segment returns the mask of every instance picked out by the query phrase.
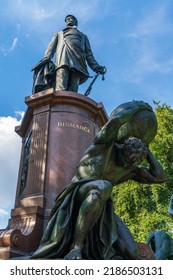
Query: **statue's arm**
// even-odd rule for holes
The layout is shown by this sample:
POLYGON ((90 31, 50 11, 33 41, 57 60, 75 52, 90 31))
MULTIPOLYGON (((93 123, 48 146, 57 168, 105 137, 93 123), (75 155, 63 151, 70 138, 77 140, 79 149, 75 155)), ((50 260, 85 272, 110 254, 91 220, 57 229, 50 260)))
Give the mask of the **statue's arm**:
POLYGON ((33 66, 31 70, 34 71, 37 69, 38 69, 43 66, 50 61, 50 60, 53 56, 55 52, 58 41, 58 33, 55 33, 50 42, 45 52, 43 59, 40 60, 37 64, 33 66))
POLYGON ((56 32, 53 36, 45 52, 44 57, 51 59, 54 55, 58 41, 58 32, 56 32))
POLYGON ((157 159, 151 152, 152 151, 148 150, 147 160, 149 164, 149 168, 143 167, 137 167, 134 172, 133 177, 132 179, 138 182, 143 183, 149 184, 158 183, 163 183, 166 181, 166 177, 165 173, 161 164, 157 159))
POLYGON ((95 144, 108 144, 113 141, 116 141, 117 136, 119 128, 124 124, 132 119, 135 114, 139 111, 144 110, 148 110, 152 111, 152 108, 146 103, 142 101, 135 101, 133 102, 129 102, 129 105, 124 108, 122 106, 116 113, 116 115, 112 116, 109 120, 103 127, 97 135, 96 134, 95 140, 95 144))
POLYGON ((96 60, 91 49, 90 43, 87 36, 85 35, 84 34, 85 38, 85 48, 86 56, 86 60, 90 68, 94 71, 96 71, 97 67, 101 67, 100 66, 96 60))

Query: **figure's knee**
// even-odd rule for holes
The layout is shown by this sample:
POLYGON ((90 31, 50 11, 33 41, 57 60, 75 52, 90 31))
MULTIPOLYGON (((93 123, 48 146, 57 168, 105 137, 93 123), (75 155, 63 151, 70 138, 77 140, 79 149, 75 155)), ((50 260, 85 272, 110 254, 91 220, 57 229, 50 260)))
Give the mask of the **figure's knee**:
POLYGON ((95 209, 102 207, 109 198, 111 196, 112 186, 110 182, 102 180, 98 180, 94 182, 94 183, 90 189, 87 194, 86 200, 89 206, 90 205, 94 205, 95 209))
POLYGON ((127 259, 132 260, 138 260, 139 258, 140 253, 139 250, 137 246, 137 244, 133 244, 133 246, 129 246, 128 248, 128 246, 124 244, 124 246, 122 246, 123 250, 122 251, 127 259))
POLYGON ((100 200, 101 202, 105 202, 111 195, 112 188, 112 184, 108 181, 104 180, 94 180, 92 181, 87 183, 81 186, 78 193, 78 198, 81 202, 82 201, 87 198, 89 202, 100 200))
POLYGON ((88 201, 93 203, 94 201, 96 203, 99 199, 100 201, 100 192, 98 190, 94 189, 92 190, 90 190, 87 197, 88 201))
MULTIPOLYGON (((125 259, 134 260, 138 260, 139 258, 140 253, 139 250, 137 243, 135 241, 131 240, 131 242, 128 242, 128 240, 124 240, 120 238, 118 238, 117 243, 116 242, 118 251, 120 251, 122 255, 125 259)), ((125 237, 128 238, 128 236, 125 237)))
POLYGON ((97 180, 96 183, 96 188, 93 190, 96 191, 98 193, 99 197, 102 201, 105 201, 109 199, 111 195, 112 189, 112 185, 109 181, 103 180, 97 180))

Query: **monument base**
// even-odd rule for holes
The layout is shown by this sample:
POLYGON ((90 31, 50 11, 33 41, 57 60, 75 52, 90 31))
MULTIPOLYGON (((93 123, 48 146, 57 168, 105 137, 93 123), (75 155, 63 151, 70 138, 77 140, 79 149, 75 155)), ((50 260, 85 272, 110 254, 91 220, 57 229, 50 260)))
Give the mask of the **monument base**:
POLYGON ((11 217, 9 224, 6 230, 0 230, 0 259, 7 259, 18 256, 24 256, 25 254, 36 250, 40 241, 43 229, 43 209, 37 206, 32 206, 30 207, 16 208, 12 210, 11 217))
POLYGON ((102 103, 98 103, 91 99, 78 93, 63 91, 58 93, 52 88, 24 98, 27 105, 27 110, 21 125, 15 129, 18 134, 22 139, 22 146, 15 203, 15 207, 11 212, 11 218, 6 229, 0 231, 0 259, 8 259, 17 256, 22 256, 36 250, 39 245, 43 231, 47 224, 49 215, 57 195, 65 187, 69 184, 76 171, 77 166, 87 147, 92 143, 95 136, 103 125, 106 123, 108 118, 102 103))

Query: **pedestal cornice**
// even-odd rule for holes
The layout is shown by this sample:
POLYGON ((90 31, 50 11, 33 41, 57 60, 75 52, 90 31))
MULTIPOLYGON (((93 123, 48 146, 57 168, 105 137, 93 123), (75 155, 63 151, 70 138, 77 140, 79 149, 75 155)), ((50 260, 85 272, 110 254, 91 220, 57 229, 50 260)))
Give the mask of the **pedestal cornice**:
POLYGON ((102 103, 103 102, 98 102, 98 103, 92 99, 81 94, 68 91, 56 91, 52 88, 49 89, 30 96, 25 97, 25 103, 27 104, 28 108, 23 119, 21 126, 17 126, 15 129, 15 132, 22 137, 26 134, 26 130, 36 108, 40 108, 49 105, 46 110, 50 110, 50 106, 53 106, 57 104, 68 104, 78 106, 90 111, 91 112, 98 115, 102 123, 102 125, 104 125, 108 118, 108 116, 102 103))

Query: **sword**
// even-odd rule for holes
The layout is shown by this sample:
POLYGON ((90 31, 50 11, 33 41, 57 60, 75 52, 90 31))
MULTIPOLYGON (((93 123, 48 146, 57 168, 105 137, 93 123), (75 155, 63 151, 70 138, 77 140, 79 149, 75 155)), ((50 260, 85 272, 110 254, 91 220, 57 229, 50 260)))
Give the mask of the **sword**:
POLYGON ((106 67, 104 67, 104 73, 100 73, 98 72, 94 77, 92 81, 89 86, 84 95, 87 96, 89 95, 92 89, 92 87, 99 75, 102 75, 102 79, 104 82, 105 78, 104 75, 106 72, 106 67))

